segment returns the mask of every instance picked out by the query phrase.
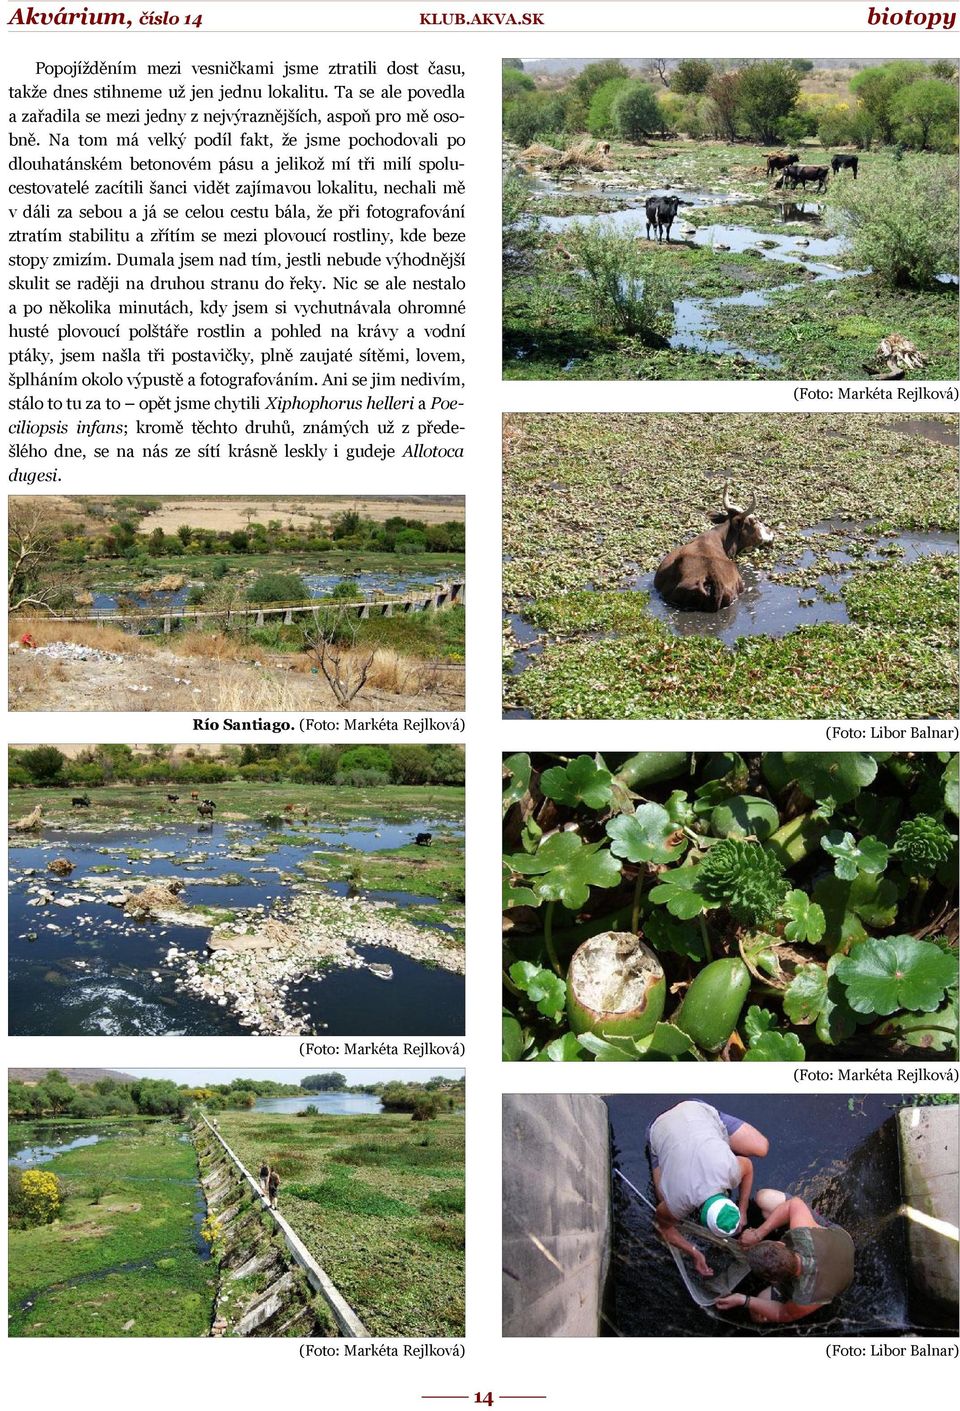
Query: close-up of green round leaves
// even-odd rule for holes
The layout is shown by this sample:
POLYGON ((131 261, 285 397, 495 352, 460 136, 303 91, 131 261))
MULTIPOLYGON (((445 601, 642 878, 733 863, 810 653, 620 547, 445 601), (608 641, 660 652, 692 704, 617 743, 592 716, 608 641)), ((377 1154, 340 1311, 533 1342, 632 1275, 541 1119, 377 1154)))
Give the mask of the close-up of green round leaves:
POLYGON ((946 752, 681 754, 649 751, 632 754, 517 754, 504 759, 503 953, 504 1059, 549 1062, 790 1062, 893 1058, 925 1051, 947 1059, 957 1056, 958 915, 956 805, 958 756, 946 752), (622 1014, 650 964, 661 979, 655 1026, 647 1033, 621 1032, 634 1018, 622 1014))
POLYGON ((908 935, 900 935, 890 938, 869 940, 853 947, 850 953, 836 968, 836 976, 845 987, 848 1004, 859 1013, 888 1015, 899 1009, 927 1012, 937 1009, 949 986, 957 984, 957 960, 931 944, 908 935))
POLYGON ((686 849, 688 841, 678 831, 666 808, 656 803, 647 803, 640 805, 632 815, 621 815, 606 823, 606 832, 611 841, 610 847, 613 854, 633 863, 648 862, 665 864, 678 859, 686 849))
POLYGON ((522 875, 535 878, 531 889, 544 900, 559 901, 568 909, 575 910, 586 903, 591 886, 606 888, 615 886, 620 878, 620 864, 598 843, 586 844, 577 833, 564 832, 545 837, 534 855, 520 854, 508 859, 509 866, 522 875))

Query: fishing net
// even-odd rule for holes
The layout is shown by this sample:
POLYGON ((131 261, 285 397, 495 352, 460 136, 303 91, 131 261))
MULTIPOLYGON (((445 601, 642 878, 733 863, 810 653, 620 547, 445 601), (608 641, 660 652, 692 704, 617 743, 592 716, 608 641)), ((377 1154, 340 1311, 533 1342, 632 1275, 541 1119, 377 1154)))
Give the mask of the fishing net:
POLYGON ((689 1294, 700 1307, 707 1307, 737 1288, 750 1271, 739 1246, 734 1243, 714 1236, 688 1221, 682 1221, 679 1227, 684 1239, 700 1251, 713 1271, 709 1277, 701 1276, 695 1269, 691 1258, 672 1245, 667 1246, 689 1294))

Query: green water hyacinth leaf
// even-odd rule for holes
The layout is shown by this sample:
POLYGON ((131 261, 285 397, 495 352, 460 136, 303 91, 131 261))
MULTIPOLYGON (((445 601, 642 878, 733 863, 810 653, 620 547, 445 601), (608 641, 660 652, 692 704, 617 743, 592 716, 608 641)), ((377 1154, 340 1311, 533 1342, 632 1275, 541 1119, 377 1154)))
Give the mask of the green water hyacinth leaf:
POLYGON ((879 1036, 897 1038, 909 1046, 936 1052, 956 1049, 960 1043, 957 1008, 956 1003, 952 1001, 932 1014, 902 1014, 891 1017, 874 1030, 879 1036))
POLYGON ((771 1011, 752 1004, 748 1009, 743 1021, 744 1034, 751 1045, 758 1041, 763 1034, 775 1030, 777 1022, 776 1017, 771 1011))
POLYGON ((784 935, 788 941, 799 943, 818 944, 823 938, 826 926, 826 920, 822 907, 811 900, 803 890, 795 889, 788 892, 782 907, 784 913, 789 919, 784 928, 784 935))
POLYGON ((742 1062, 802 1062, 806 1056, 805 1048, 795 1034, 769 1031, 762 1034, 743 1056, 742 1062))
POLYGON ((692 828, 695 818, 694 809, 688 798, 687 792, 683 790, 675 790, 671 794, 664 805, 669 816, 678 828, 692 828))
POLYGON ((686 838, 675 839, 677 829, 667 810, 657 803, 644 803, 631 815, 621 815, 606 823, 606 832, 611 840, 611 851, 617 856, 634 863, 648 862, 664 864, 681 857, 687 846, 686 838))
POLYGON ((779 814, 771 803, 763 798, 741 794, 730 797, 716 806, 710 816, 710 831, 717 838, 739 838, 754 837, 762 842, 771 836, 779 826, 779 814))
POLYGON ((809 798, 816 800, 832 799, 837 806, 849 802, 875 779, 878 766, 873 754, 849 752, 828 753, 784 752, 780 757, 787 772, 809 798))
POLYGON ((657 953, 670 952, 698 961, 707 959, 700 925, 693 922, 676 919, 658 907, 648 912, 643 921, 643 931, 646 939, 657 953))
POLYGON ((954 816, 960 815, 960 754, 954 754, 947 765, 942 776, 943 797, 945 806, 954 816))
POLYGON ((510 808, 521 801, 529 790, 532 772, 529 754, 519 753, 511 756, 504 761, 503 767, 506 777, 503 791, 502 808, 502 816, 505 817, 510 808))
POLYGON ((575 1034, 568 1032, 549 1042, 537 1056, 536 1062, 582 1062, 583 1047, 575 1034))
POLYGON ((871 876, 883 873, 889 860, 890 850, 874 836, 867 836, 857 842, 853 834, 836 830, 829 833, 821 839, 821 848, 833 857, 835 874, 843 880, 852 881, 861 872, 871 876))
POLYGON ((593 1054, 596 1062, 614 1062, 637 1061, 638 1057, 633 1041, 628 1039, 605 1039, 585 1031, 579 1038, 581 1046, 593 1054))
POLYGON ((847 1002, 857 1013, 888 1015, 900 1009, 929 1013, 939 1006, 949 986, 957 982, 957 960, 934 945, 906 934, 884 939, 874 938, 857 945, 836 965, 836 977, 845 986, 847 1002))
POLYGON ((830 874, 819 879, 814 888, 814 900, 823 910, 826 922, 824 941, 830 950, 848 949, 851 944, 867 939, 866 925, 881 929, 891 926, 895 922, 898 899, 896 887, 889 878, 859 873, 856 878, 849 882, 830 874))
POLYGON ((827 983, 821 1010, 815 1025, 817 1037, 825 1044, 835 1045, 849 1038, 856 1030, 859 1020, 847 1002, 845 989, 836 976, 836 968, 844 957, 836 953, 828 961, 826 969, 827 983))
POLYGON ((580 1044, 593 1053, 597 1062, 613 1062, 674 1059, 687 1055, 699 1058, 694 1041, 674 1024, 658 1022, 651 1034, 639 1039, 614 1038, 608 1039, 587 1032, 579 1036, 580 1044))
POLYGON ((677 1026, 666 1022, 658 1022, 651 1034, 643 1038, 634 1041, 636 1049, 641 1056, 661 1058, 677 1058, 687 1054, 696 1054, 696 1046, 693 1040, 677 1026))
POLYGON ((696 889, 696 876, 697 868, 687 867, 677 869, 663 876, 658 884, 649 893, 650 900, 659 905, 664 905, 670 914, 682 920, 690 920, 708 908, 710 904, 696 889))
POLYGON ((519 1022, 504 1009, 502 1017, 502 1061, 519 1061, 522 1055, 524 1046, 523 1033, 519 1022))
POLYGON ((513 884, 511 870, 505 862, 503 868, 502 891, 502 906, 504 910, 519 906, 525 906, 538 907, 541 903, 541 899, 532 889, 524 887, 518 887, 513 884))
POLYGON ((833 956, 825 968, 811 964, 798 970, 784 997, 783 1006, 785 1014, 795 1024, 802 1025, 815 1023, 817 1036, 821 1042, 832 1045, 849 1038, 856 1028, 857 1019, 847 1003, 843 987, 835 975, 835 970, 843 957, 833 956))
POLYGON ((530 962, 520 961, 510 967, 509 974, 515 985, 525 993, 531 1001, 537 1005, 538 1010, 548 1018, 555 1018, 564 1010, 566 999, 566 983, 551 970, 540 967, 530 962))
POLYGON ((826 969, 813 963, 800 967, 783 997, 783 1010, 792 1023, 803 1025, 814 1023, 820 1015, 827 998, 827 976, 826 969))
POLYGON ((582 803, 592 809, 600 810, 611 802, 613 775, 588 755, 582 755, 563 766, 552 767, 544 772, 540 780, 540 786, 545 796, 568 807, 575 807, 582 803))
POLYGON ((560 900, 568 910, 577 910, 586 903, 591 885, 606 888, 616 886, 620 878, 620 863, 605 849, 601 851, 602 843, 585 844, 576 832, 562 832, 547 837, 533 855, 514 854, 507 859, 508 865, 518 874, 538 877, 532 888, 545 900, 560 900))

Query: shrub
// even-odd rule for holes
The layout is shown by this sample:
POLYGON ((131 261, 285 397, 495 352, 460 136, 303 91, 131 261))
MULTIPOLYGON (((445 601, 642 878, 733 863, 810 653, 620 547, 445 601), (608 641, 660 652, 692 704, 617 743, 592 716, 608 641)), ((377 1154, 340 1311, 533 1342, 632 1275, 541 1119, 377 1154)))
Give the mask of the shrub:
POLYGON ((18 764, 28 772, 34 784, 41 786, 53 785, 62 781, 65 758, 55 746, 41 745, 33 749, 22 752, 17 759, 18 764))
POLYGON ((612 78, 603 83, 593 94, 590 102, 587 121, 588 130, 595 138, 604 138, 614 135, 616 130, 612 115, 612 108, 614 101, 629 81, 622 78, 612 78))
POLYGON ((625 84, 615 96, 611 111, 611 118, 618 136, 630 141, 639 141, 648 134, 663 131, 664 119, 653 87, 649 84, 636 80, 625 84))
POLYGON ((857 182, 833 183, 829 200, 845 213, 850 227, 854 257, 860 266, 870 266, 882 282, 892 287, 929 288, 935 284, 937 275, 955 270, 958 239, 958 177, 953 163, 930 158, 917 158, 900 161, 895 167, 866 167, 857 182))
POLYGON ((36 1169, 31 1169, 20 1172, 11 1170, 9 1185, 9 1213, 11 1222, 23 1227, 29 1227, 51 1223, 58 1217, 64 1198, 63 1185, 53 1173, 36 1169))
POLYGON ((685 58, 677 66, 670 80, 671 92, 678 95, 700 94, 704 92, 714 72, 713 64, 708 60, 692 58, 685 58))
POLYGON ((957 97, 954 85, 935 79, 917 80, 896 93, 890 103, 890 117, 894 133, 898 140, 924 151, 934 146, 938 150, 949 151, 956 147, 957 127, 957 97))
POLYGON ((800 89, 800 79, 795 69, 787 62, 780 60, 768 60, 747 65, 740 74, 737 113, 749 136, 764 143, 778 139, 787 119, 792 115, 800 89))
POLYGON ((673 293, 661 261, 641 253, 636 242, 639 227, 617 230, 609 221, 586 226, 579 223, 572 227, 568 238, 575 256, 570 275, 573 297, 586 303, 597 328, 614 330, 652 342, 657 341, 673 328, 673 293))
POLYGON ((309 598, 309 593, 303 581, 298 575, 279 572, 268 572, 260 575, 247 591, 245 596, 249 602, 261 603, 303 601, 309 598))
POLYGON ((336 584, 329 596, 333 599, 345 601, 359 601, 361 597, 360 589, 354 581, 349 579, 343 579, 336 584))
POLYGON ((502 187, 502 258, 505 271, 522 269, 529 264, 535 252, 538 240, 540 221, 532 211, 530 182, 516 172, 504 175, 502 187))

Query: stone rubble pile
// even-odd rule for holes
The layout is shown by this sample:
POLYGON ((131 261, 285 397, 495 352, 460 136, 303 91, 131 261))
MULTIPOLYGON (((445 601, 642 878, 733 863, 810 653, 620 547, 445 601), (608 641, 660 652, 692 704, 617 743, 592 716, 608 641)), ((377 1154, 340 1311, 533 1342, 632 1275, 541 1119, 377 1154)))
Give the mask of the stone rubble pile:
MULTIPOLYGON (((118 663, 125 661, 123 655, 76 643, 66 642, 54 642, 28 650, 31 657, 40 657, 53 660, 72 662, 95 662, 118 663)), ((23 650, 18 642, 10 643, 11 652, 23 650)))

